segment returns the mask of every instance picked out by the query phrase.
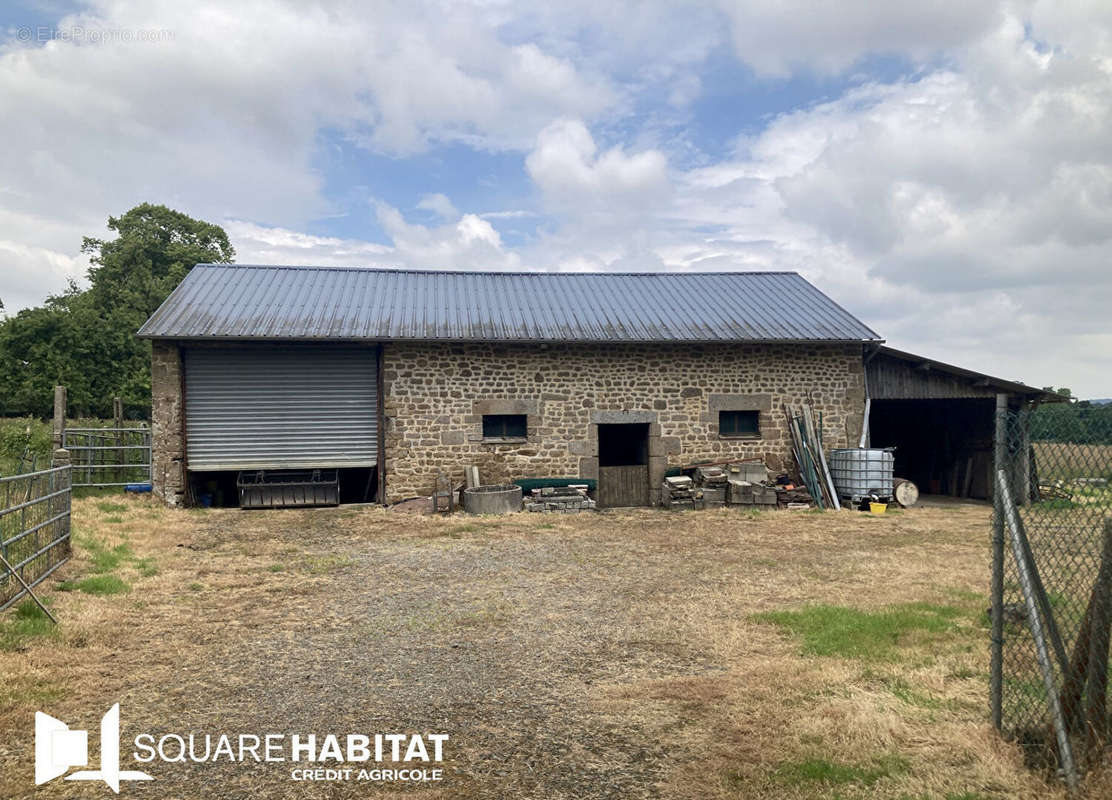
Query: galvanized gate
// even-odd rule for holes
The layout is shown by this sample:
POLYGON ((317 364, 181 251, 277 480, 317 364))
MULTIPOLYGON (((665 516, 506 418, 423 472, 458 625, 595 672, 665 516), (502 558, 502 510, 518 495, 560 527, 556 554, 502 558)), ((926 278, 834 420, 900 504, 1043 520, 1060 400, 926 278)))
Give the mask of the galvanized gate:
POLYGON ((72 466, 74 487, 99 487, 122 486, 133 484, 149 484, 151 480, 151 430, 145 426, 131 427, 89 428, 65 428, 62 432, 62 447, 69 451, 72 466))
POLYGON ((23 583, 33 588, 70 558, 71 471, 69 465, 54 468, 0 478, 0 552, 23 582, 18 580, 0 564, 0 610, 6 609, 26 594, 23 583))

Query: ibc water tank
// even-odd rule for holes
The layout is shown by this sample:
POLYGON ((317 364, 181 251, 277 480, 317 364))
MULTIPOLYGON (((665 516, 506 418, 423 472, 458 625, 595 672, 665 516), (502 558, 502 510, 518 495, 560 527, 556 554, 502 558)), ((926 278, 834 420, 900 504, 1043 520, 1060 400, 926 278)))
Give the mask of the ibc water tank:
POLYGON ((855 503, 874 495, 882 499, 889 499, 893 496, 894 456, 890 450, 862 448, 832 450, 829 466, 834 485, 839 497, 855 503))

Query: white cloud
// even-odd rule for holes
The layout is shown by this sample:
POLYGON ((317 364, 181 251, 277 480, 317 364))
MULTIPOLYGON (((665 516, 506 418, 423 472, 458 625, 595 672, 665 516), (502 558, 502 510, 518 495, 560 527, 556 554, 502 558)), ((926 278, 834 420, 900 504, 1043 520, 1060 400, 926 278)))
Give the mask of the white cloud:
POLYGON ((488 221, 473 214, 464 214, 457 220, 434 228, 407 222, 398 210, 381 202, 377 207, 378 220, 393 243, 393 253, 401 265, 434 268, 494 269, 510 269, 520 267, 520 258, 515 254, 506 250, 498 233, 488 221))
POLYGON ((627 155, 619 146, 600 153, 590 132, 581 120, 563 119, 553 123, 540 132, 536 145, 525 161, 527 171, 542 192, 545 202, 553 208, 611 215, 634 211, 642 212, 658 204, 667 197, 670 187, 666 157, 660 151, 651 149, 627 155))
POLYGON ((417 205, 417 208, 431 211, 439 216, 443 219, 451 219, 459 217, 459 212, 449 198, 444 193, 433 193, 424 195, 417 205))
POLYGON ((34 302, 85 272, 79 237, 103 233, 104 219, 147 199, 226 224, 241 261, 454 268, 661 269, 797 268, 901 347, 1015 377, 1109 395, 1112 355, 1105 321, 1112 294, 1107 265, 1112 237, 1112 15, 1108 3, 1005 0, 998 3, 810 3, 755 0, 713 6, 664 2, 513 5, 502 3, 377 3, 372 11, 342 0, 306 7, 273 0, 256 0, 247 13, 222 4, 102 2, 66 22, 92 29, 169 29, 175 36, 152 43, 0 45, 0 102, 7 112, 0 138, 0 295, 11 309, 34 302), (536 198, 503 194, 494 175, 489 205, 468 209, 460 191, 422 174, 419 225, 390 205, 330 196, 319 164, 324 130, 398 159, 448 142, 519 153, 536 198), (773 118, 755 130, 750 116, 733 154, 711 160, 699 152, 687 121, 726 50, 756 71, 762 89, 777 90, 777 76, 862 70, 872 55, 895 54, 914 63, 915 73, 886 84, 855 77, 855 89, 773 118), (305 235, 310 221, 334 213, 375 213, 388 244, 305 235))
POLYGON ((728 0, 719 4, 728 19, 737 57, 762 74, 783 77, 800 68, 827 73, 843 72, 867 54, 896 54, 920 60, 975 42, 999 24, 1004 10, 1011 3, 969 2, 965 0, 935 0, 931 2, 904 3, 869 0, 841 0, 837 2, 814 2, 810 0, 745 0, 736 3, 728 0))
POLYGON ((1112 138, 1112 61, 1099 48, 1106 36, 1088 33, 1050 50, 1039 38, 1050 35, 1037 27, 1029 38, 1022 20, 1012 16, 951 55, 948 66, 890 84, 865 84, 832 101, 776 117, 760 134, 739 139, 734 159, 668 176, 672 188, 647 193, 664 201, 643 206, 638 216, 616 220, 596 210, 623 203, 622 181, 609 186, 599 178, 593 141, 584 127, 565 123, 545 131, 527 162, 533 177, 561 223, 545 231, 533 251, 536 260, 559 267, 707 269, 797 268, 899 346, 1015 379, 1069 385, 1082 392, 1107 395, 1112 353, 1107 347, 1107 309, 1112 300, 1112 138))
MULTIPOLYGON (((76 259, 81 235, 101 235, 106 218, 143 201, 162 202, 204 219, 253 219, 292 229, 333 211, 314 163, 323 128, 339 131, 369 149, 403 155, 431 142, 461 140, 483 148, 527 147, 555 113, 598 114, 614 97, 604 78, 582 74, 569 61, 530 44, 510 45, 497 36, 502 13, 496 8, 382 3, 370 9, 340 1, 309 8, 273 0, 258 0, 247 14, 222 4, 102 2, 61 21, 42 19, 59 30, 167 30, 173 35, 151 42, 50 42, 41 46, 22 43, 14 37, 0 47, 0 106, 6 109, 0 158, 0 239, 41 247, 76 259), (65 235, 58 234, 59 220, 67 222, 65 235)), ((39 298, 26 294, 3 278, 0 292, 12 310, 64 287, 68 271, 44 270, 39 298)), ((0 277, 39 262, 9 248, 0 254, 0 277)))
POLYGON ((391 239, 390 246, 351 239, 309 235, 292 230, 236 220, 225 221, 224 226, 237 252, 237 262, 245 263, 397 268, 468 269, 491 270, 521 268, 519 256, 505 248, 499 234, 488 221, 473 214, 461 214, 439 226, 429 226, 408 222, 399 210, 385 203, 377 203, 375 209, 379 223, 391 239))
POLYGON ((279 227, 270 227, 240 220, 225 220, 223 225, 236 252, 236 262, 251 264, 278 264, 287 265, 391 267, 397 265, 392 247, 358 240, 310 235, 279 227))

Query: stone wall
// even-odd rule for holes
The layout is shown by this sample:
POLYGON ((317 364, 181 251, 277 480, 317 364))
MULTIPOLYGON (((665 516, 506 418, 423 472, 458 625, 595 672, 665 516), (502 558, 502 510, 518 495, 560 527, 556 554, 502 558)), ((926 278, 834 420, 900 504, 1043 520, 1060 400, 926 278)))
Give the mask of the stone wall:
POLYGON ((180 505, 183 501, 185 489, 183 471, 183 407, 181 393, 181 362, 180 351, 177 345, 156 340, 153 344, 152 363, 152 474, 153 492, 170 505, 180 505))
POLYGON ((860 345, 541 345, 393 343, 384 346, 384 395, 387 501, 432 493, 440 469, 460 483, 465 465, 477 464, 484 484, 526 477, 598 477, 598 424, 648 422, 651 500, 656 502, 665 469, 697 460, 760 456, 776 471, 789 466, 791 446, 782 406, 810 401, 823 415, 826 447, 839 447, 856 441, 861 429, 864 398, 862 355, 860 345), (515 441, 485 441, 482 436, 482 414, 525 414, 528 422, 527 438, 515 441), (761 434, 756 437, 719 437, 718 412, 722 410, 758 410, 761 434))
MULTIPOLYGON (((648 423, 651 502, 657 502, 664 470, 702 459, 720 460, 759 456, 775 471, 789 467, 791 445, 782 406, 810 401, 823 413, 827 448, 856 443, 861 427, 864 397, 862 357, 860 345, 522 345, 426 343, 385 344, 383 367, 387 501, 432 493, 440 469, 462 483, 464 466, 478 465, 483 482, 493 483, 528 477, 598 477, 598 424, 648 423), (483 414, 522 414, 527 416, 527 437, 521 440, 489 441, 482 437, 483 414), (754 410, 759 412, 759 437, 719 437, 718 411, 754 410)), ((152 364, 153 491, 171 505, 180 505, 184 499, 182 369, 180 350, 174 343, 154 342, 152 364)))

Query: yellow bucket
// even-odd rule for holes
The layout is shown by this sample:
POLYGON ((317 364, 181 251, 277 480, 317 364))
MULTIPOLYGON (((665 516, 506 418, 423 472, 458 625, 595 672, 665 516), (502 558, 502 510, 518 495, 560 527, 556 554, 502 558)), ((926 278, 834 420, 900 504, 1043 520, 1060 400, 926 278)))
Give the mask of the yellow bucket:
POLYGON ((869 508, 870 512, 874 514, 884 514, 887 507, 887 503, 883 503, 869 502, 869 508))

